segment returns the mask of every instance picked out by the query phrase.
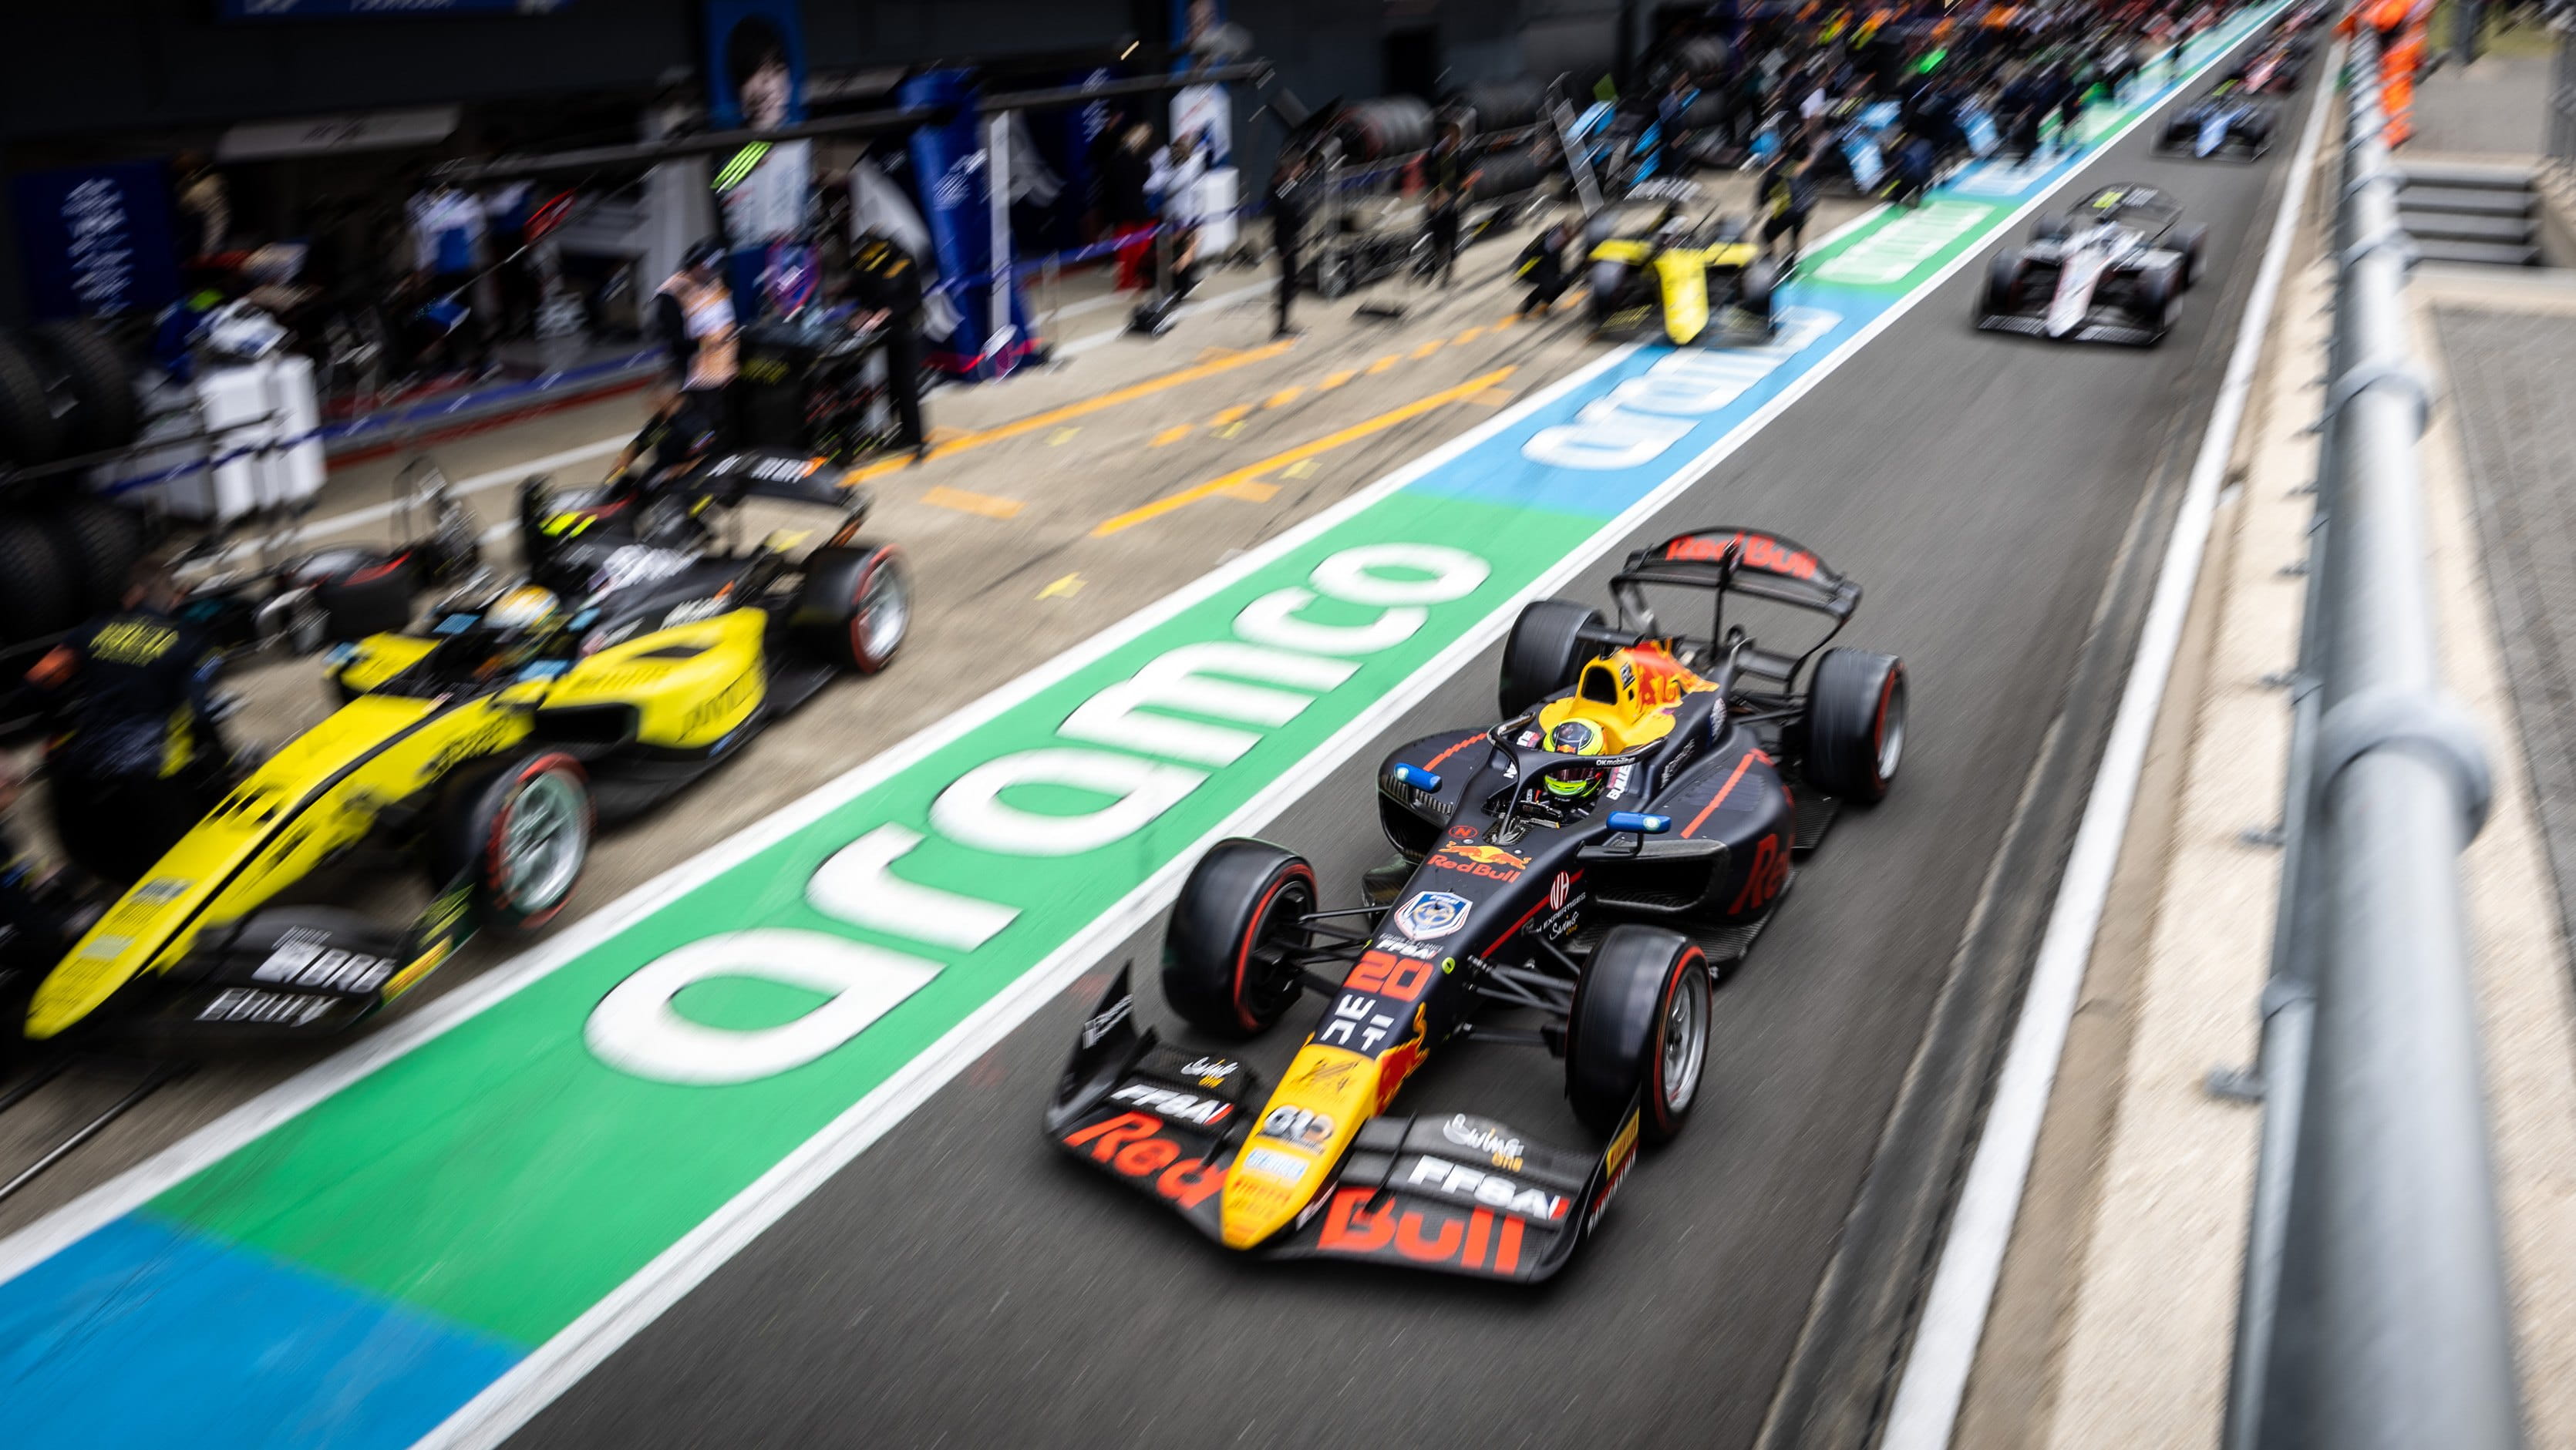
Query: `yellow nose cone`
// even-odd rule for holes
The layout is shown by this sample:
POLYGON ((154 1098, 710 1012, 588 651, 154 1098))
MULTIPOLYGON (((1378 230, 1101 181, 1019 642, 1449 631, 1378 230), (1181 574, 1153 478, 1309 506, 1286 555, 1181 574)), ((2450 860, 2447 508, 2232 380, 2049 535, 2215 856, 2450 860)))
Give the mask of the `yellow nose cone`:
POLYGON ((1378 1063, 1353 1051, 1308 1043, 1293 1060, 1227 1175, 1221 1206, 1222 1241, 1231 1248, 1249 1248, 1266 1241, 1288 1225, 1315 1198, 1351 1137, 1377 1109, 1378 1063))

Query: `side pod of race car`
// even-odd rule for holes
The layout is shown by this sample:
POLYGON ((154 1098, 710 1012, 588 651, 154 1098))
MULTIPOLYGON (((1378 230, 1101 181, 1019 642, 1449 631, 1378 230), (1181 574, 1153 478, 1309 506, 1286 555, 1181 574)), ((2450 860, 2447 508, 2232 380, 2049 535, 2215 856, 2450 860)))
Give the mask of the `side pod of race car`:
POLYGON ((1990 260, 1988 277, 1977 302, 1977 327, 2052 339, 2154 346, 2178 319, 2181 293, 2198 281, 2205 267, 2206 228, 2181 224, 2182 208, 2159 189, 2132 183, 2101 188, 2062 216, 2040 216, 2025 247, 1999 249, 1990 260))
POLYGON ((1167 1205, 1225 1247, 1275 1257, 1336 1257, 1523 1282, 1555 1274, 1594 1230, 1641 1147, 1674 1139, 1706 1093, 1712 993, 1759 936, 1843 803, 1875 803, 1892 784, 1906 740, 1907 676, 1896 658, 1827 645, 1857 606, 1862 591, 1796 542, 1756 531, 1711 528, 1633 553, 1611 585, 1616 622, 1579 603, 1544 599, 1526 607, 1506 643, 1496 726, 1446 732, 1397 748, 1378 772, 1379 823, 1401 860, 1369 873, 1366 905, 1327 910, 1307 861, 1263 840, 1220 841, 1195 865, 1172 910, 1161 970, 1164 1000, 1200 1035, 1234 1041, 1266 1033, 1309 991, 1327 1004, 1272 1089, 1238 1056, 1172 1047, 1140 1028, 1126 970, 1092 1014, 1045 1116, 1045 1132, 1068 1153, 1167 1205), (1466 1041, 1535 1048, 1561 1059, 1564 1096, 1598 1147, 1564 1148, 1480 1114, 1395 1114, 1401 1088, 1429 1058, 1466 1041), (1731 594, 1825 615, 1831 627, 1801 654, 1769 650, 1724 617, 1731 594), (1681 590, 1710 634, 1688 636, 1658 621, 1647 591, 1681 590))
POLYGON ((882 670, 903 642, 910 589, 898 550, 857 538, 870 497, 816 476, 819 460, 748 452, 726 456, 635 497, 534 508, 530 526, 553 529, 531 583, 447 601, 422 632, 382 632, 334 651, 329 676, 344 705, 258 766, 87 930, 34 989, 24 1028, 33 1040, 95 1030, 197 1044, 326 1034, 347 1027, 405 993, 479 929, 536 929, 561 911, 583 872, 595 822, 641 811, 706 773, 838 673, 882 670), (792 556, 798 536, 776 535, 749 549, 720 548, 705 520, 753 496, 840 509, 841 525, 823 546, 792 556), (426 868, 433 897, 409 924, 380 924, 344 907, 298 903, 346 900, 323 876, 364 865, 426 868))

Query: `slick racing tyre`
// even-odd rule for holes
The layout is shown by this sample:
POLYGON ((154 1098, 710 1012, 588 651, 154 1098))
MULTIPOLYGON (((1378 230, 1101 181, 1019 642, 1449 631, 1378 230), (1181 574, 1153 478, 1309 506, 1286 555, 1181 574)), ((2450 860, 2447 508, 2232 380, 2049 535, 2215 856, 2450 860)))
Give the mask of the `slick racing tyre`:
POLYGON ((1516 718, 1548 697, 1568 687, 1595 650, 1583 637, 1584 630, 1604 626, 1598 611, 1579 603, 1556 599, 1536 600, 1525 606, 1506 640, 1500 671, 1498 701, 1503 717, 1516 718))
POLYGON ((1745 266, 1740 281, 1739 306, 1766 332, 1776 331, 1777 323, 1774 307, 1774 296, 1778 280, 1776 266, 1765 260, 1757 260, 1745 266))
POLYGON ((879 673, 893 660, 908 634, 911 606, 909 579, 900 551, 890 545, 858 540, 847 546, 819 549, 809 556, 790 624, 796 638, 836 666, 863 674, 879 673))
POLYGON ((115 348, 90 323, 66 321, 40 325, 26 336, 31 359, 68 394, 73 405, 64 420, 64 450, 69 455, 121 447, 133 441, 140 423, 139 408, 129 369, 115 348))
POLYGON ((1233 837, 1218 843, 1198 862, 1178 895, 1165 938, 1162 979, 1166 1001, 1192 1028, 1223 1039, 1249 1038, 1276 1023, 1301 994, 1303 966, 1295 951, 1307 943, 1301 918, 1316 909, 1318 894, 1314 870, 1301 858, 1265 841, 1233 837))
POLYGON ((68 628, 81 619, 80 591, 53 539, 38 524, 22 516, 0 515, 0 644, 30 641, 68 628))
POLYGON ((61 422, 52 410, 41 372, 17 339, 0 334, 0 459, 25 467, 37 466, 60 456, 63 441, 61 422))
POLYGON ((2021 253, 2016 249, 2004 248, 1991 259, 1979 317, 2003 316, 2012 313, 2021 267, 2021 253))
POLYGON ((2142 270, 2137 280, 2134 304, 2139 317, 2155 331, 2150 346, 2160 343, 2179 317, 2179 293, 2186 284, 2179 268, 2171 265, 2155 265, 2142 270))
POLYGON ((1679 932, 1625 923, 1610 930, 1593 952, 1577 987, 1566 1031, 1567 1096, 1579 1120, 1604 1138, 1616 1131, 1630 1104, 1642 1100, 1640 1135, 1648 1142, 1662 1143, 1678 1136, 1699 1096, 1709 1044, 1711 977, 1702 950, 1679 932))
POLYGON ((586 773, 574 755, 554 748, 472 763, 452 774, 443 787, 429 834, 429 865, 436 890, 465 879, 478 926, 510 932, 536 931, 554 918, 569 900, 585 866, 595 819, 586 773))
POLYGON ((2072 215, 2065 213, 2044 213, 2034 220, 2031 235, 2034 242, 2061 241, 2071 234, 2074 224, 2072 215))
POLYGON ((1805 707, 1806 753, 1802 772, 1814 787, 1850 803, 1871 804, 1884 798, 1900 767, 1906 736, 1907 682, 1900 659, 1849 648, 1834 648, 1821 655, 1812 679, 1805 707))
POLYGON ((147 528, 141 513, 86 496, 66 500, 47 522, 83 615, 111 613, 121 605, 133 567, 146 550, 147 528))
POLYGON ((2207 231, 2206 226, 2193 225, 2177 228, 2167 243, 2183 256, 2179 280, 2182 288, 2187 289, 2197 284, 2205 275, 2207 231))

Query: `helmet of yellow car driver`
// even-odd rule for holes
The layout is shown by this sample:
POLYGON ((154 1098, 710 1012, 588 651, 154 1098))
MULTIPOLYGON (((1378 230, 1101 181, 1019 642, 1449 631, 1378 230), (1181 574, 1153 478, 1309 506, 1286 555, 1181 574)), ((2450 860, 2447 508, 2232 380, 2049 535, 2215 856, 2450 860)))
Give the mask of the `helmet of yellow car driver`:
POLYGON ((484 623, 490 628, 516 634, 540 634, 550 632, 562 622, 564 613, 560 598, 553 592, 538 586, 522 586, 506 592, 484 612, 484 623))
MULTIPOLYGON (((1599 727, 1585 720, 1570 720, 1557 725, 1548 736, 1547 746, 1556 753, 1587 756, 1602 754, 1606 743, 1599 727)), ((1603 771, 1560 769, 1541 776, 1540 786, 1549 795, 1560 801, 1581 801, 1597 793, 1602 785, 1603 771)))

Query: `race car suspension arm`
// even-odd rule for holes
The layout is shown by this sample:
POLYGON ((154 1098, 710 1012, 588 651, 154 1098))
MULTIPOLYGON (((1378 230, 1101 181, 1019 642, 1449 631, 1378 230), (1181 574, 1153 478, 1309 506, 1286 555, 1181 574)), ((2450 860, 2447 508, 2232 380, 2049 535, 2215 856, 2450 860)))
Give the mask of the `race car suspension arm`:
POLYGON ((1465 985, 1474 993, 1491 1001, 1536 1009, 1564 1019, 1571 1014, 1575 983, 1532 968, 1504 966, 1469 957, 1476 970, 1465 985))

